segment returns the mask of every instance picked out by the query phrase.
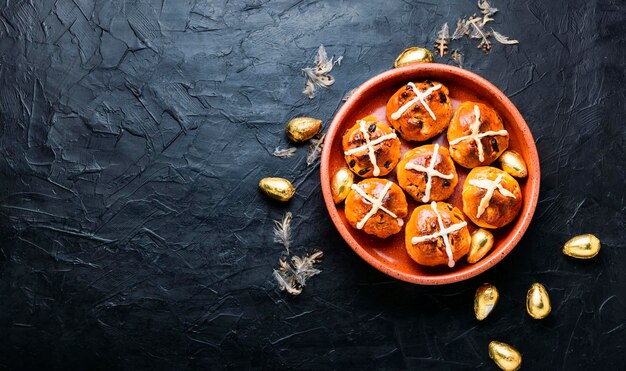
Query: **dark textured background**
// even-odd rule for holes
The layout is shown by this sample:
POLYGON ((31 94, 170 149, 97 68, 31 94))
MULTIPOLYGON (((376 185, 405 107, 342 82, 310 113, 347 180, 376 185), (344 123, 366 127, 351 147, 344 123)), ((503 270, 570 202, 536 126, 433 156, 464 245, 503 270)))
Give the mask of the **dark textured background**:
POLYGON ((519 46, 496 45, 488 57, 466 39, 454 44, 466 53, 465 67, 489 79, 506 93, 524 115, 536 139, 542 167, 541 194, 534 220, 518 247, 496 267, 471 281, 442 287, 421 287, 393 280, 367 265, 343 243, 325 211, 316 166, 306 168, 306 146, 289 160, 270 156, 276 146, 287 146, 284 125, 293 116, 310 115, 329 123, 345 93, 391 66, 396 55, 409 45, 429 45, 439 26, 478 11, 474 1, 232 1, 202 0, 106 1, 70 0, 2 1, 0 13, 0 368, 133 369, 233 368, 440 369, 495 368, 487 355, 487 343, 495 338, 515 345, 523 352, 525 369, 624 369, 626 346, 625 154, 626 6, 622 1, 498 1, 495 29, 520 41, 519 46), (283 249, 272 241, 272 222, 288 210, 294 212, 295 253, 318 247, 325 252, 321 275, 311 279, 301 297, 291 298, 276 290, 270 274, 283 249), (345 56, 333 72, 337 83, 311 100, 303 97, 301 68, 310 65, 320 43, 332 54, 345 56), (588 262, 563 257, 560 248, 571 235, 594 232, 604 243, 600 255, 588 262), (283 175, 299 186, 297 196, 286 206, 269 202, 256 189, 259 178, 283 175), (525 291, 535 280, 546 284, 553 302, 553 313, 544 321, 534 321, 524 312, 525 291), (472 301, 475 288, 485 280, 496 284, 502 295, 496 311, 482 324, 473 319, 472 301))

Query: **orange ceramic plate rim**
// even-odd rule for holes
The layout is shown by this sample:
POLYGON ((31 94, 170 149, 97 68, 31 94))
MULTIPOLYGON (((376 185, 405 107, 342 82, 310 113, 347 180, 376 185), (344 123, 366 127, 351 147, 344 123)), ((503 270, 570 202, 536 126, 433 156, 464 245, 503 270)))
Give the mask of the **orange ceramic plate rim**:
POLYGON ((375 268, 388 275, 407 282, 425 285, 440 285, 462 281, 478 275, 487 270, 502 260, 515 247, 522 237, 530 224, 538 200, 540 180, 539 160, 533 137, 524 119, 513 103, 494 85, 479 75, 457 67, 442 64, 428 63, 411 65, 390 70, 382 73, 368 80, 355 90, 337 113, 328 129, 321 158, 320 169, 321 186, 326 206, 333 222, 343 238, 354 251, 363 259, 375 268), (337 137, 337 131, 355 103, 370 89, 389 80, 403 79, 407 81, 413 81, 421 79, 428 79, 433 72, 450 74, 450 76, 457 76, 473 82, 477 91, 481 91, 500 101, 507 111, 514 117, 515 125, 521 130, 524 143, 527 147, 531 161, 527 165, 530 172, 536 175, 529 178, 526 187, 530 187, 530 198, 523 202, 530 202, 530 206, 517 217, 521 219, 521 224, 509 232, 514 234, 512 239, 495 254, 490 254, 475 264, 468 270, 461 272, 453 271, 433 276, 407 274, 396 269, 391 265, 386 265, 376 259, 353 238, 341 221, 338 210, 332 198, 330 183, 329 166, 332 144, 337 137))

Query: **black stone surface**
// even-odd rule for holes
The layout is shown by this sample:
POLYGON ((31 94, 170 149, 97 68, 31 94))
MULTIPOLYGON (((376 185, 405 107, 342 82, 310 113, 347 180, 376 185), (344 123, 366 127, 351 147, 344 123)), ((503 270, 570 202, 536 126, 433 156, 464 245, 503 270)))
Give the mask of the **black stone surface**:
POLYGON ((323 204, 317 166, 306 167, 306 145, 290 160, 271 156, 274 147, 289 145, 283 131, 287 120, 304 114, 330 122, 345 93, 376 74, 389 69, 396 55, 409 45, 430 45, 441 24, 478 12, 474 1, 242 1, 210 0, 100 1, 77 0, 3 1, 0 5, 0 368, 7 369, 406 369, 496 369, 487 354, 487 343, 495 339, 511 343, 523 353, 525 370, 623 369, 626 356, 625 143, 626 7, 623 1, 496 1, 495 30, 521 41, 517 47, 496 44, 487 57, 467 39, 453 44, 465 53, 465 68, 486 77, 509 96, 525 117, 535 137, 542 166, 541 195, 532 225, 518 247, 496 267, 471 281, 442 287, 422 287, 396 281, 370 267, 348 248, 334 228, 323 204), (294 253, 317 247, 325 252, 321 275, 311 279, 301 297, 291 298, 278 291, 270 275, 283 249, 272 240, 273 221, 289 210, 294 214, 294 253), (309 65, 322 42, 330 53, 345 58, 332 72, 337 82, 310 101, 301 92, 304 82, 300 69, 309 65), (292 178, 299 192, 287 206, 270 202, 257 191, 257 181, 267 175, 292 178), (559 251, 567 238, 590 232, 602 239, 602 253, 590 261, 575 261, 559 251), (543 321, 532 320, 524 311, 525 290, 536 280, 546 285, 553 301, 553 313, 543 321), (472 301, 475 288, 486 280, 498 286, 502 297, 494 313, 480 324, 473 318, 472 301))

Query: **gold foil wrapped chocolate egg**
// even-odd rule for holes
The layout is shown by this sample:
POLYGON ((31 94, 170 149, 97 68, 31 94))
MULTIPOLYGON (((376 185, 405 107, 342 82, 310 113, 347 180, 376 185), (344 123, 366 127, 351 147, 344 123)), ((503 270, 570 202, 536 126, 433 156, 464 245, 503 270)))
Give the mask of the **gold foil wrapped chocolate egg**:
POLYGON ((542 319, 548 316, 551 311, 551 305, 548 293, 544 286, 539 283, 534 283, 529 289, 527 294, 526 305, 526 309, 529 315, 535 319, 542 319))
POLYGON ((492 233, 482 228, 479 228, 472 233, 471 240, 470 250, 467 259, 468 263, 473 264, 477 262, 481 259, 490 251, 493 246, 494 242, 494 237, 492 233))
POLYGON ((503 170, 514 177, 519 178, 525 178, 528 174, 527 167, 523 158, 520 154, 512 150, 507 150, 503 153, 502 153, 498 159, 502 169, 503 170))
POLYGON ((283 178, 268 177, 261 179, 259 183, 259 187, 267 196, 276 200, 286 202, 292 198, 296 191, 293 185, 287 180, 283 178))
POLYGON ((497 288, 493 285, 486 283, 479 287, 476 291, 474 301, 474 310, 476 318, 481 321, 487 317, 493 310, 499 299, 499 294, 497 288))
POLYGON ((511 371, 518 370, 521 366, 522 361, 522 357, 519 351, 513 347, 508 344, 502 342, 494 341, 489 342, 489 356, 496 364, 500 369, 507 371, 511 371))
POLYGON ((404 50, 396 59, 394 63, 395 68, 411 64, 422 63, 429 63, 433 61, 433 55, 430 50, 424 48, 418 47, 411 47, 404 50))
POLYGON ((287 125, 286 132, 289 139, 295 142, 303 142, 308 140, 314 137, 320 130, 322 126, 322 121, 320 120, 308 117, 298 117, 291 120, 287 125))
POLYGON ((354 173, 347 168, 343 167, 334 174, 331 183, 331 191, 334 202, 338 204, 345 200, 351 189, 351 187, 354 181, 354 173))
POLYGON ((569 256, 580 259, 588 259, 592 258, 598 254, 600 250, 601 246, 600 240, 595 236, 591 234, 587 234, 574 237, 565 243, 563 249, 563 253, 569 256))

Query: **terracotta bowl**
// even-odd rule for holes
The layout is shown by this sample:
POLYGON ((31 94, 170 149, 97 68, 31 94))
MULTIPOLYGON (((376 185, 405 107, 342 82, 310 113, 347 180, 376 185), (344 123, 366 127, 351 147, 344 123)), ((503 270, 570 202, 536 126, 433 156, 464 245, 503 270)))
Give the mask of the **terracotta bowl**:
MULTIPOLYGON (((426 285, 438 285, 462 281, 482 273, 502 260, 519 242, 531 221, 538 199, 540 179, 540 170, 538 156, 532 135, 522 116, 510 100, 495 86, 483 78, 471 72, 451 66, 433 63, 412 65, 387 71, 372 78, 356 89, 335 116, 328 130, 321 159, 321 182, 325 203, 332 220, 343 238, 356 253, 375 268, 393 277, 409 282, 426 285), (507 226, 494 230, 495 243, 488 255, 475 264, 469 264, 462 258, 454 268, 420 266, 409 257, 404 246, 404 229, 399 233, 386 239, 381 239, 367 234, 350 226, 345 217, 343 204, 335 205, 332 198, 330 184, 333 175, 340 167, 348 167, 344 160, 341 141, 344 131, 355 124, 356 120, 372 114, 388 125, 385 115, 386 101, 401 87, 410 81, 421 81, 427 79, 437 81, 446 85, 449 89, 454 109, 462 102, 468 100, 481 102, 491 105, 501 116, 510 136, 510 148, 523 155, 529 171, 528 178, 519 180, 523 196, 523 206, 517 218, 507 226)), ((462 210, 461 192, 463 183, 469 171, 457 165, 459 182, 452 197, 446 201, 462 210)), ((409 142, 402 140, 402 152, 427 143, 436 143, 449 147, 444 133, 427 142, 409 142)), ((418 204, 408 196, 409 206, 409 215, 418 204)), ((396 182, 396 169, 385 178, 396 182)), ((466 218, 471 232, 477 228, 466 218)), ((355 182, 362 180, 356 176, 355 182)))

